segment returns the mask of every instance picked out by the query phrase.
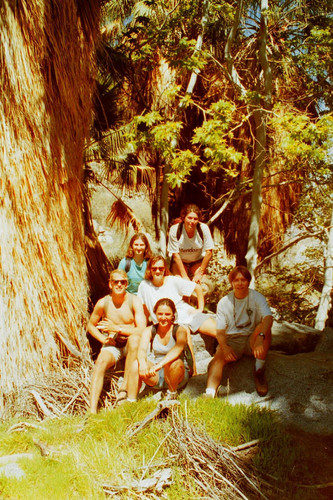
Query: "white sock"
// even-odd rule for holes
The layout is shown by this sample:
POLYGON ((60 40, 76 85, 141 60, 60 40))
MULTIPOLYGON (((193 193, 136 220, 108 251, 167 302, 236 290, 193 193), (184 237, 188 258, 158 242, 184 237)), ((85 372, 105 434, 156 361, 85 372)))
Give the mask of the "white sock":
POLYGON ((205 394, 206 392, 206 394, 215 396, 216 390, 212 388, 206 388, 205 394))
POLYGON ((255 364, 255 370, 257 371, 263 368, 265 364, 265 360, 256 359, 255 364))
POLYGON ((172 395, 176 395, 177 393, 177 391, 170 391, 168 388, 167 390, 167 394, 172 395))
POLYGON ((130 402, 137 402, 137 399, 135 398, 127 398, 127 400, 125 401, 130 402))

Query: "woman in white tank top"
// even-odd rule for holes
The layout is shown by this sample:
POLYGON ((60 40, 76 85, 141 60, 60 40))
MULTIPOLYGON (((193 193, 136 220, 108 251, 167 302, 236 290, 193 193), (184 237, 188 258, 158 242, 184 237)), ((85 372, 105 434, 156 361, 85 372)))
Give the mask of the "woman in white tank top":
POLYGON ((142 335, 138 352, 137 360, 133 365, 129 374, 128 381, 128 401, 136 401, 137 395, 143 381, 149 386, 158 389, 167 389, 167 399, 174 399, 177 395, 177 388, 184 385, 188 381, 190 374, 190 370, 184 358, 184 351, 187 346, 187 330, 182 326, 175 324, 176 307, 173 301, 167 298, 161 298, 155 305, 154 310, 158 323, 150 326, 145 329, 142 335))

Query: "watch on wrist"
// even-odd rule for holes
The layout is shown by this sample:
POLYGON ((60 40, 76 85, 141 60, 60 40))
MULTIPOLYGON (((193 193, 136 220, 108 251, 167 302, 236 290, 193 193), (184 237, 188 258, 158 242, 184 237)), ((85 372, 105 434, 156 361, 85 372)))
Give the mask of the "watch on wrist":
POLYGON ((264 337, 263 338, 264 340, 266 337, 266 335, 262 332, 260 332, 258 336, 264 337))

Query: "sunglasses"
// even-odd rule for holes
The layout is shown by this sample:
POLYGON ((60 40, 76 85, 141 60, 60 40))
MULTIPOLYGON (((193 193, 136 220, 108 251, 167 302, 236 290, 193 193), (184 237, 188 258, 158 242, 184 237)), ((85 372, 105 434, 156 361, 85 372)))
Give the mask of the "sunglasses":
POLYGON ((123 279, 118 279, 120 280, 112 280, 112 284, 118 284, 118 283, 122 285, 126 285, 127 284, 127 280, 123 279))
POLYGON ((162 271, 166 268, 163 266, 162 268, 162 266, 160 267, 151 267, 151 271, 162 271))

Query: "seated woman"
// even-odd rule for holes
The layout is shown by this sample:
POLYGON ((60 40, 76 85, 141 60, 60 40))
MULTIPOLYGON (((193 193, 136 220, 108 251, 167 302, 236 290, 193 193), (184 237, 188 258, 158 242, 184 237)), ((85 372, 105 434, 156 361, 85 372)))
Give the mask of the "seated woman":
POLYGON ((172 257, 171 268, 172 274, 179 275, 185 279, 192 280, 195 282, 200 283, 212 256, 212 252, 214 248, 214 243, 209 228, 206 224, 199 222, 201 217, 201 211, 195 204, 187 204, 181 211, 181 222, 175 224, 170 227, 168 244, 168 252, 170 257, 172 257))
POLYGON ((152 255, 152 254, 148 239, 144 233, 136 233, 131 238, 125 257, 119 262, 118 268, 123 270, 127 273, 128 279, 128 284, 127 291, 136 295, 137 293, 139 284, 144 278, 148 261, 152 255))
POLYGON ((143 381, 149 386, 159 389, 167 389, 167 399, 175 399, 177 396, 177 389, 183 387, 187 382, 191 374, 190 369, 184 357, 184 352, 187 342, 187 332, 185 328, 175 323, 176 309, 174 302, 167 298, 162 298, 155 303, 154 312, 157 319, 157 324, 147 327, 144 331, 141 338, 139 347, 137 360, 133 362, 128 375, 128 397, 127 401, 136 401, 137 395, 143 381))
POLYGON ((216 322, 213 315, 207 313, 203 313, 204 305, 204 299, 201 286, 197 283, 184 279, 179 276, 171 276, 168 269, 165 258, 159 255, 151 258, 148 263, 145 278, 139 285, 138 296, 144 304, 144 310, 146 315, 155 324, 157 319, 154 312, 154 308, 157 301, 162 298, 167 297, 173 301, 176 307, 178 318, 178 323, 188 327, 192 333, 199 332, 216 338, 216 322), (184 297, 189 297, 195 292, 197 296, 198 308, 196 309, 183 300, 184 297))

